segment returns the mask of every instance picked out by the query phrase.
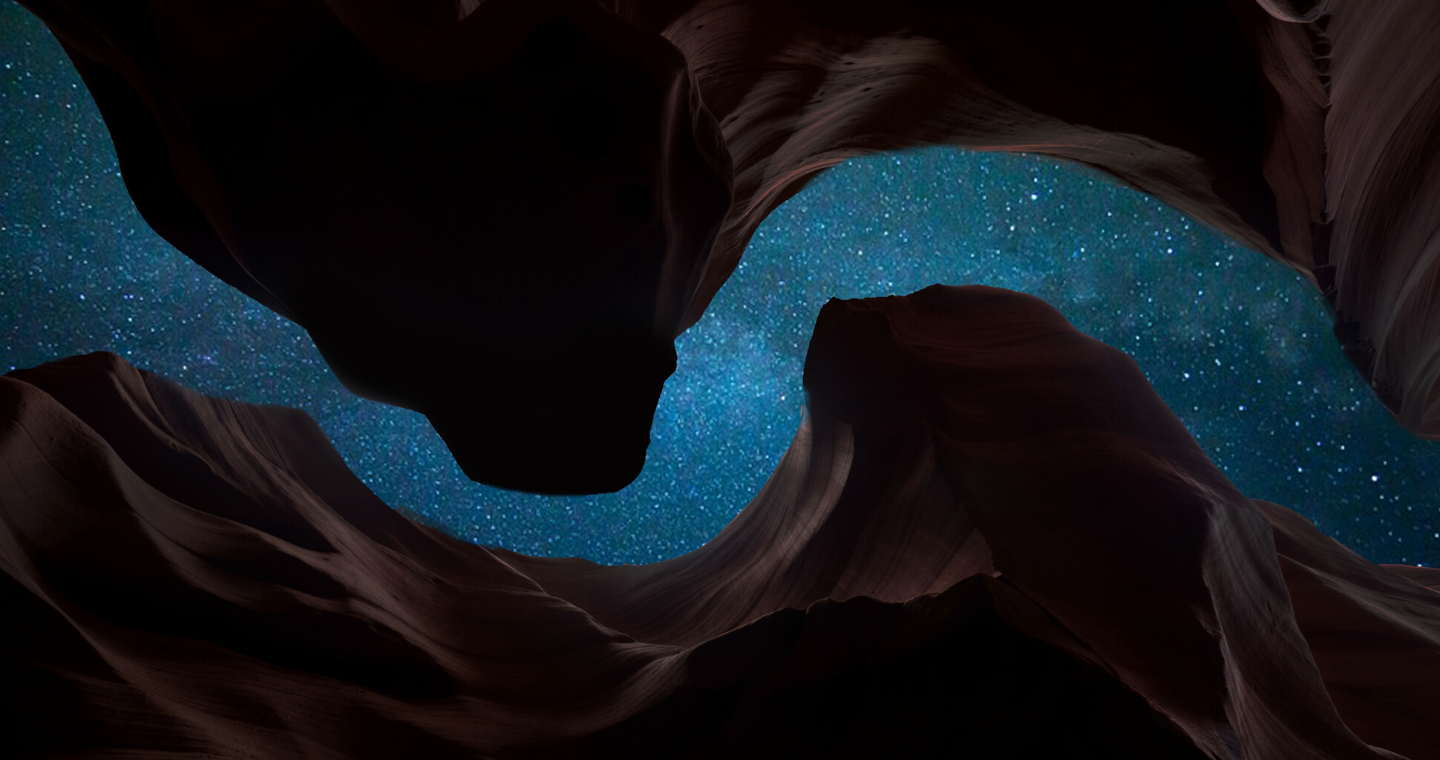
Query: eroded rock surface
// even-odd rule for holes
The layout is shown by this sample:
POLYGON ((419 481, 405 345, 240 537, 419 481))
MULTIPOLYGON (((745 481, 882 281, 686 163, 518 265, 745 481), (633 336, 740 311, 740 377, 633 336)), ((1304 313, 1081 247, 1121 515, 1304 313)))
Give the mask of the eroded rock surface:
POLYGON ((1008 290, 934 287, 908 297, 829 303, 821 314, 805 369, 811 411, 766 487, 719 536, 695 552, 653 565, 606 567, 578 559, 542 559, 468 545, 406 520, 363 487, 303 412, 208 398, 98 353, 0 377, 0 551, 6 624, 0 627, 0 673, 15 703, 5 711, 7 750, 18 757, 111 757, 122 751, 145 757, 717 757, 874 756, 963 751, 989 757, 1439 758, 1440 573, 1366 563, 1281 506, 1248 501, 1211 464, 1126 355, 1079 333, 1046 303, 1008 290))

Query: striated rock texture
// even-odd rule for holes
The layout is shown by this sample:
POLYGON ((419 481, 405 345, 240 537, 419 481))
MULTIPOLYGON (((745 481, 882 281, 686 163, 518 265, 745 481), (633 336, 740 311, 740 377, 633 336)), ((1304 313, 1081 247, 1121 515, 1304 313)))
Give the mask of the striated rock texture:
POLYGON ((1207 459, 1126 355, 1079 333, 1043 301, 1005 290, 934 287, 908 297, 829 303, 821 314, 806 365, 810 413, 770 481, 728 528, 697 552, 653 565, 606 567, 577 559, 542 559, 460 543, 394 513, 357 481, 304 413, 205 397, 98 353, 0 377, 0 585, 6 622, 0 629, 0 682, 5 683, 8 757, 907 757, 920 756, 1153 758, 1440 758, 1440 571, 1370 565, 1285 508, 1245 499, 1207 459))
POLYGON ((358 394, 424 411, 472 479, 547 493, 618 490, 640 471, 655 399, 673 364, 672 338, 698 319, 766 215, 822 169, 864 153, 933 143, 1038 153, 1095 166, 1306 274, 1335 307, 1337 339, 1406 428, 1440 437, 1440 214, 1440 5, 1430 0, 1035 0, 1026 3, 814 0, 328 0, 302 3, 22 0, 52 28, 85 78, 112 132, 129 191, 147 220, 182 251, 237 288, 306 326, 341 379, 358 394))

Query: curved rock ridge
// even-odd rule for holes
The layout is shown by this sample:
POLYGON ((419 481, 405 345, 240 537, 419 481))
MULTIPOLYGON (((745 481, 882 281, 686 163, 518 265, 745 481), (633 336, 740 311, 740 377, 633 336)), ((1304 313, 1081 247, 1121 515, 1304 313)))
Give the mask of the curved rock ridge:
POLYGON ((821 313, 805 368, 810 411, 768 484, 724 531, 695 552, 652 565, 607 567, 579 559, 543 559, 465 544, 402 517, 367 491, 303 412, 209 398, 98 353, 0 377, 0 555, 6 624, 0 627, 0 673, 15 703, 5 711, 7 750, 19 757, 723 757, 870 756, 963 751, 986 757, 1225 758, 1438 758, 1440 718, 1440 572, 1368 564, 1283 507, 1247 500, 1214 468, 1126 355, 1079 333, 1046 303, 1008 290, 933 287, 907 297, 829 303, 821 313))
POLYGON ((1255 502, 1274 525, 1274 536, 1282 570, 1296 616, 1333 701, 1347 725, 1362 737, 1386 736, 1385 747, 1411 757, 1433 757, 1440 747, 1440 723, 1433 718, 1440 709, 1440 691, 1433 686, 1440 681, 1440 611, 1435 606, 1435 592, 1440 592, 1440 569, 1395 565, 1375 566, 1326 536, 1294 512, 1267 502, 1255 502))
POLYGON ((632 23, 665 36, 685 55, 705 104, 718 121, 734 166, 734 201, 693 295, 685 324, 693 324, 737 264, 746 243, 763 218, 818 172, 856 155, 920 145, 949 144, 980 150, 1025 151, 1089 165, 1174 206, 1247 246, 1289 264, 1317 286, 1334 312, 1336 338, 1401 424, 1424 437, 1440 437, 1440 215, 1440 25, 1440 6, 1429 0, 1188 0, 1158 4, 1138 0, 935 3, 912 1, 835 3, 821 0, 612 0, 604 4, 632 23))
POLYGON ((85 79, 111 131, 127 186, 140 212, 161 235, 212 273, 305 327, 338 377, 355 393, 425 413, 472 480, 554 494, 617 491, 640 473, 656 401, 675 364, 670 295, 682 291, 730 203, 728 156, 679 51, 660 37, 634 28, 590 3, 549 0, 489 0, 457 23, 454 3, 158 3, 41 1, 28 6, 47 22, 85 79))
POLYGON ((846 2, 807 0, 514 0, 268 4, 23 0, 54 31, 85 79, 110 127, 130 194, 151 226, 211 272, 307 328, 341 379, 358 394, 425 412, 472 479, 551 494, 618 490, 639 472, 660 384, 673 369, 672 338, 699 319, 764 217, 824 168, 865 153, 934 144, 1037 153, 1094 166, 1304 273, 1334 306, 1337 338, 1402 424, 1424 436, 1440 436, 1440 310, 1434 306, 1440 241, 1440 54, 1440 6, 1430 0, 1208 0, 1002 3, 846 2))

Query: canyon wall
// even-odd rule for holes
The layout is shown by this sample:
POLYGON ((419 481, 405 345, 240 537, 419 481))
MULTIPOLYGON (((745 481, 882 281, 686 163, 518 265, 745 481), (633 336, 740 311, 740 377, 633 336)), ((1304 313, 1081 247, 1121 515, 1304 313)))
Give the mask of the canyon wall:
POLYGON ((805 368, 811 410, 767 485, 724 531, 695 552, 652 565, 614 567, 471 546, 409 521, 367 491, 304 413, 206 397, 98 353, 0 377, 0 555, 6 615, 0 661, 8 696, 6 746, 16 757, 396 757, 785 757, 972 752, 993 757, 1440 758, 1440 571, 1369 564, 1284 507, 1247 500, 1208 460, 1125 354, 1080 334, 1043 301, 1007 290, 933 287, 907 297, 829 303, 821 314, 805 368))

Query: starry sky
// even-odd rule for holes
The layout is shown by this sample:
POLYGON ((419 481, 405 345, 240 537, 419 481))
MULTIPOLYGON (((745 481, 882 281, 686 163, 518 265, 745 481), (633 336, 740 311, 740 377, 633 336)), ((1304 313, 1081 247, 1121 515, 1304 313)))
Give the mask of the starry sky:
POLYGON ((909 293, 934 283, 993 285, 1032 293, 1054 303, 1078 328, 1129 353, 1212 458, 1246 494, 1289 506, 1374 562, 1440 565, 1440 505, 1430 477, 1440 471, 1440 444, 1415 438, 1395 424, 1333 341, 1322 301, 1294 271, 1208 231, 1181 213, 1091 172, 1040 157, 930 149, 856 159, 824 175, 766 219, 740 264, 698 325, 677 340, 679 363, 661 398, 645 472, 620 493, 590 497, 544 497, 490 489, 467 480, 422 415, 355 398, 331 374, 304 330, 231 289, 177 252, 147 227, 126 193, 107 131, 83 83, 44 25, 10 2, 0 13, 0 372, 95 350, 113 351, 140 367, 213 395, 302 408, 317 420, 355 472, 383 499, 467 540, 546 556, 583 556, 602 563, 652 562, 694 549, 714 535, 754 496, 787 447, 802 416, 802 363, 815 317, 825 300, 909 293))

